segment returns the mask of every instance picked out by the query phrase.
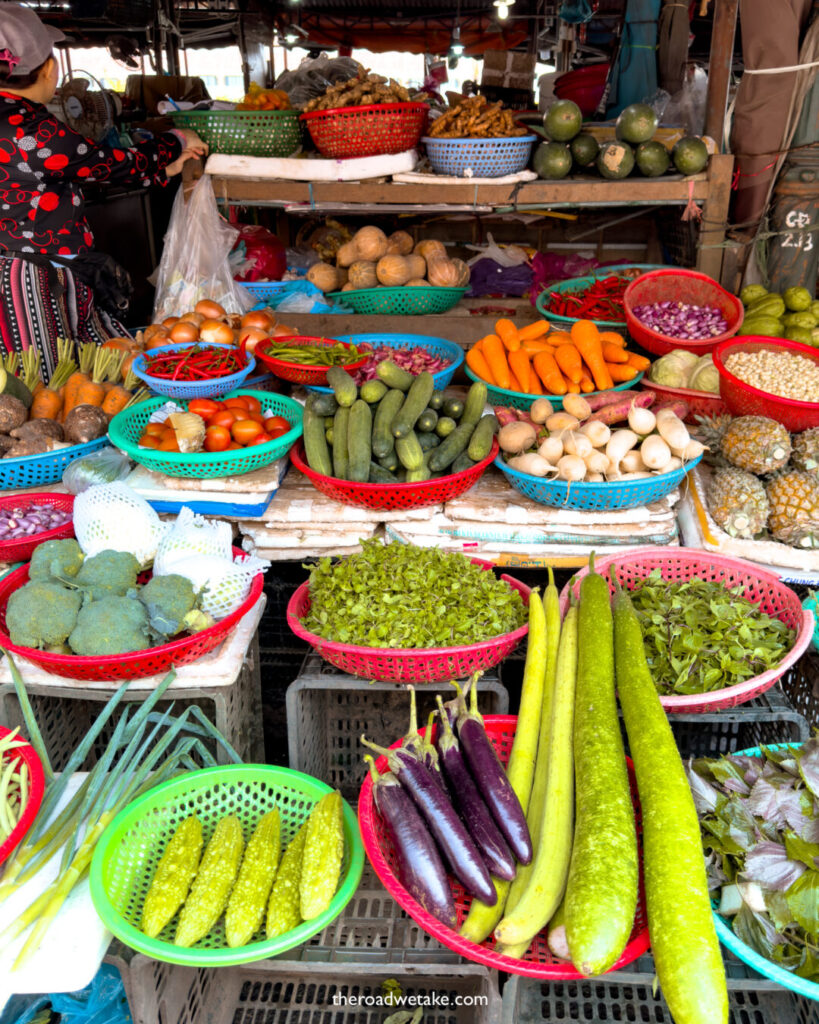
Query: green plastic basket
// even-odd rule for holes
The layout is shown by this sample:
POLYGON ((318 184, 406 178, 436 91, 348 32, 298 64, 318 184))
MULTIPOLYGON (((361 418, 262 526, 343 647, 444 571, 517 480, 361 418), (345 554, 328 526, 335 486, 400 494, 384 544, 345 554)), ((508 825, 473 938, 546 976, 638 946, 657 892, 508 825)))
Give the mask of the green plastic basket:
POLYGON ((351 900, 360 882, 365 857, 355 815, 345 800, 343 804, 345 848, 339 886, 329 907, 323 914, 273 939, 264 939, 262 930, 252 943, 232 949, 226 946, 223 917, 206 937, 190 949, 173 945, 176 917, 156 939, 149 938, 139 928, 143 904, 162 852, 180 823, 193 813, 202 821, 204 842, 209 841, 219 819, 233 813, 241 820, 246 843, 261 815, 278 806, 281 817, 282 849, 288 844, 320 798, 333 790, 327 784, 302 773, 281 767, 253 764, 215 767, 187 773, 158 786, 127 806, 104 831, 95 850, 90 873, 91 896, 96 910, 106 927, 126 945, 156 960, 198 967, 228 966, 272 957, 301 944, 332 922, 351 900))
POLYGON ((415 315, 442 314, 453 308, 465 294, 467 288, 422 287, 407 287, 359 289, 329 293, 329 297, 340 303, 352 308, 355 313, 366 315, 415 315))
POLYGON ((293 110, 277 111, 188 111, 171 114, 176 128, 186 128, 195 131, 208 146, 211 152, 230 155, 243 155, 267 157, 289 157, 300 149, 302 142, 302 132, 298 112, 293 110))
MULTIPOLYGON (((491 405, 515 408, 527 412, 537 398, 546 397, 557 411, 561 410, 564 396, 554 395, 538 395, 523 393, 505 389, 489 384, 476 375, 469 367, 463 367, 466 374, 472 381, 485 383, 487 388, 487 400, 491 405)), ((609 390, 618 391, 624 391, 634 387, 645 376, 641 371, 631 380, 617 385, 609 390)), ((588 397, 601 394, 598 390, 579 397, 588 397)))
MULTIPOLYGON (((286 454, 302 434, 303 407, 294 399, 270 392, 247 389, 235 389, 223 397, 227 398, 248 395, 260 400, 263 410, 285 417, 293 426, 289 432, 271 442, 224 452, 186 454, 173 452, 164 452, 140 447, 138 443, 143 428, 154 411, 169 401, 164 397, 146 400, 120 412, 110 422, 108 435, 112 445, 120 449, 134 461, 151 470, 175 477, 212 478, 244 474, 268 465, 286 454)), ((187 402, 176 400, 177 404, 187 408, 187 402)))
MULTIPOLYGON (((618 275, 623 271, 637 269, 643 272, 658 269, 669 269, 666 265, 627 263, 597 268, 587 275, 554 283, 546 287, 536 300, 536 308, 543 317, 556 324, 571 325, 580 318, 559 315, 550 311, 551 292, 565 293, 574 292, 592 285, 595 280, 618 275)), ((626 328, 626 320, 591 320, 601 330, 606 330, 623 332, 626 328)))

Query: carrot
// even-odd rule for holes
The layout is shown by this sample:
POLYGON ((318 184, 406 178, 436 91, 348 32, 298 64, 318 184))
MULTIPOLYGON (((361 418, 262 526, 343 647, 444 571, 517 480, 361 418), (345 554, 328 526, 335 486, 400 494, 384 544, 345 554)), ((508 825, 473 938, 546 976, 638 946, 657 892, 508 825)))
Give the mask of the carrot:
POLYGON ((42 384, 40 377, 40 355, 38 351, 30 348, 24 351, 21 356, 22 371, 22 380, 33 394, 38 383, 42 384))
POLYGON ((480 378, 490 384, 496 385, 496 383, 484 354, 480 351, 476 345, 467 351, 466 356, 466 362, 468 367, 480 378))
POLYGON ((622 364, 628 362, 628 355, 624 349, 609 342, 604 342, 602 345, 602 351, 605 362, 612 363, 622 364))
POLYGON ((510 368, 509 372, 510 376, 509 390, 522 394, 527 394, 526 390, 510 368))
POLYGON ((3 362, 4 367, 8 373, 17 376, 20 368, 20 355, 16 352, 10 352, 5 355, 3 362))
POLYGON ((651 360, 641 355, 631 352, 627 352, 627 365, 634 367, 639 372, 647 372, 651 365, 651 360))
POLYGON ((625 337, 618 332, 610 331, 604 331, 599 334, 601 343, 608 343, 617 345, 618 347, 625 348, 627 343, 625 337))
POLYGON ((554 354, 555 361, 565 377, 570 381, 579 385, 582 375, 582 361, 575 345, 566 344, 557 348, 554 354))
POLYGON ((521 386, 523 392, 532 393, 531 380, 532 372, 529 357, 526 353, 519 349, 518 350, 510 351, 508 355, 508 360, 511 372, 514 374, 521 386))
POLYGON ((63 405, 63 398, 60 392, 69 378, 78 367, 73 358, 74 345, 65 339, 58 339, 57 344, 58 361, 48 386, 35 391, 29 414, 29 419, 52 419, 57 420, 63 405))
POLYGON ((487 335, 477 341, 473 347, 479 351, 483 352, 484 343, 490 338, 498 337, 495 335, 487 335))
POLYGON ((586 394, 594 391, 595 387, 593 381, 586 370, 584 368, 580 383, 581 393, 586 394))
POLYGON ((632 380, 640 372, 635 368, 627 364, 615 364, 607 363, 607 368, 613 382, 620 383, 632 380))
POLYGON ((544 390, 537 372, 535 372, 534 367, 530 366, 530 372, 529 381, 530 393, 540 396, 544 394, 544 390))
POLYGON ((572 335, 568 332, 564 331, 556 331, 549 335, 548 341, 552 347, 556 348, 564 344, 572 344, 574 343, 572 335))
POLYGON ((581 390, 580 384, 570 381, 567 384, 567 392, 570 394, 580 394, 581 390))
POLYGON ((545 320, 539 320, 518 329, 518 336, 522 344, 527 341, 540 339, 550 331, 551 327, 550 323, 545 320))
POLYGON ((534 366, 547 392, 560 395, 565 394, 567 390, 566 383, 553 355, 546 352, 540 352, 534 356, 534 366))
POLYGON ((123 385, 113 385, 110 390, 106 394, 101 407, 103 412, 112 417, 125 408, 132 398, 131 392, 123 385))
POLYGON ((122 378, 122 368, 127 352, 123 350, 114 349, 110 358, 106 380, 112 383, 119 383, 122 378))
POLYGON ((496 335, 490 335, 483 340, 483 352, 495 382, 500 387, 504 389, 510 389, 510 372, 503 345, 500 338, 496 335))
POLYGON ((517 329, 512 321, 508 319, 501 319, 496 322, 495 327, 496 333, 500 338, 505 348, 509 351, 515 351, 520 348, 521 342, 517 329))
POLYGON ((613 385, 612 377, 607 365, 604 360, 597 327, 589 321, 577 321, 572 325, 571 334, 577 348, 593 378, 597 390, 609 390, 613 385))
POLYGON ((90 380, 81 385, 78 394, 78 405, 88 405, 101 406, 105 396, 103 384, 109 372, 111 356, 111 351, 100 348, 95 352, 94 363, 90 380))
POLYGON ((96 346, 90 342, 79 346, 79 368, 67 379, 63 400, 62 414, 63 418, 79 404, 78 397, 81 386, 89 381, 89 375, 92 369, 96 352, 96 346))
POLYGON ((521 342, 521 348, 528 356, 533 357, 538 351, 545 351, 554 352, 554 347, 548 339, 542 338, 525 341, 521 342))

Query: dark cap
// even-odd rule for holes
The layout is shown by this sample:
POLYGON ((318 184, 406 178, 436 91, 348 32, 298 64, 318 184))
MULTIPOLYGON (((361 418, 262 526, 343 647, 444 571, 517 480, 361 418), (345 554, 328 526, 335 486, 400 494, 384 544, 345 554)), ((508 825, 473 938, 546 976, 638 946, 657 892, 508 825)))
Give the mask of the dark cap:
POLYGON ((54 44, 65 39, 64 34, 58 29, 45 25, 31 8, 8 2, 0 2, 0 61, 7 61, 11 66, 11 74, 23 75, 28 74, 41 65, 51 55, 54 44))

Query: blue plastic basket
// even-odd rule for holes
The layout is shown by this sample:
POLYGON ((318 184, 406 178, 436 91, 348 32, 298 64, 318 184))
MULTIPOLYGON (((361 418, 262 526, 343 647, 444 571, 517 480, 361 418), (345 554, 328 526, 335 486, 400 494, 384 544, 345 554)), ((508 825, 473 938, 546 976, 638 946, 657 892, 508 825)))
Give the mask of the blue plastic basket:
MULTIPOLYGON (((563 396, 553 395, 535 395, 527 393, 521 393, 491 385, 479 378, 467 365, 463 370, 471 380, 486 383, 488 396, 487 400, 490 404, 528 411, 535 400, 544 397, 549 399, 557 412, 562 408, 563 396)), ((632 380, 617 385, 609 390, 618 391, 624 391, 633 388, 644 376, 643 372, 639 372, 632 380)), ((581 395, 581 397, 588 397, 601 394, 601 392, 592 392, 587 395, 581 395)))
POLYGON ((14 459, 0 459, 0 490, 24 489, 60 481, 67 466, 75 460, 103 448, 110 443, 106 435, 93 441, 37 455, 14 459))
MULTIPOLYGON (((443 338, 416 334, 389 334, 369 333, 346 336, 338 336, 338 340, 357 346, 368 344, 376 347, 388 347, 394 349, 412 349, 423 348, 433 356, 451 359, 451 364, 433 375, 435 390, 444 390, 451 382, 457 370, 464 363, 464 352, 456 343, 443 338)), ((332 389, 322 386, 309 386, 308 390, 329 393, 332 389)))
MULTIPOLYGON (((819 1000, 819 983, 800 977, 776 964, 759 954, 745 943, 736 935, 728 921, 717 913, 715 909, 713 914, 716 932, 720 942, 724 945, 738 958, 761 975, 798 994, 811 1000, 819 1000)), ((760 756, 761 750, 757 747, 731 753, 736 756, 760 756)), ((769 749, 773 750, 801 745, 799 744, 769 744, 769 749)))
POLYGON ((291 282, 285 281, 260 281, 254 282, 236 281, 236 283, 249 292, 257 302, 267 302, 277 297, 280 293, 284 291, 291 282))
MULTIPOLYGON (((237 373, 206 381, 182 382, 170 381, 152 376, 145 371, 145 354, 141 354, 133 361, 132 368, 135 375, 147 385, 155 393, 166 397, 183 400, 191 400, 197 398, 214 398, 223 396, 228 392, 243 385, 255 368, 256 362, 252 355, 248 355, 246 367, 237 373)), ((151 356, 165 352, 171 352, 192 347, 190 344, 184 343, 158 347, 149 351, 151 356)), ((231 349, 235 346, 206 343, 205 347, 231 349)))
POLYGON ((667 473, 642 479, 596 483, 548 480, 520 472, 510 467, 499 453, 494 464, 502 471, 511 485, 522 494, 540 504, 552 507, 579 510, 607 511, 627 509, 656 502, 666 496, 678 487, 690 470, 700 462, 702 456, 690 461, 684 468, 667 473))
POLYGON ((819 652, 819 607, 816 600, 812 597, 808 597, 802 603, 802 607, 806 610, 812 612, 814 616, 814 628, 812 638, 813 649, 819 652))
MULTIPOLYGON (((615 275, 625 270, 636 268, 643 272, 659 269, 671 269, 666 265, 626 263, 617 265, 601 267, 592 271, 587 275, 553 283, 547 286, 536 300, 536 307, 542 316, 552 322, 569 325, 573 324, 578 318, 557 315, 549 310, 548 303, 551 292, 565 293, 576 291, 592 284, 595 280, 615 275)), ((591 321, 601 330, 624 331, 627 325, 625 319, 605 321, 596 320, 591 321)))
POLYGON ((496 178, 526 170, 530 158, 532 147, 538 136, 527 136, 482 139, 478 138, 455 139, 427 137, 423 138, 429 160, 435 173, 455 177, 496 178))

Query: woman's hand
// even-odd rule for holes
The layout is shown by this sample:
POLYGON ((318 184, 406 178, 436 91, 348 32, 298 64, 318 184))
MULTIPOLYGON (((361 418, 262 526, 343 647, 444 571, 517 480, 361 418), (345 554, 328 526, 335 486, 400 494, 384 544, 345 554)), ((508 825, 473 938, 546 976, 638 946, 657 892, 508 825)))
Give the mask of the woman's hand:
POLYGON ((184 149, 177 159, 165 167, 165 173, 167 178, 171 178, 181 173, 183 167, 186 162, 193 158, 197 158, 201 155, 192 149, 184 149))
POLYGON ((208 153, 208 147, 198 135, 197 133, 189 129, 176 129, 185 137, 184 149, 192 151, 193 155, 200 157, 208 153))

